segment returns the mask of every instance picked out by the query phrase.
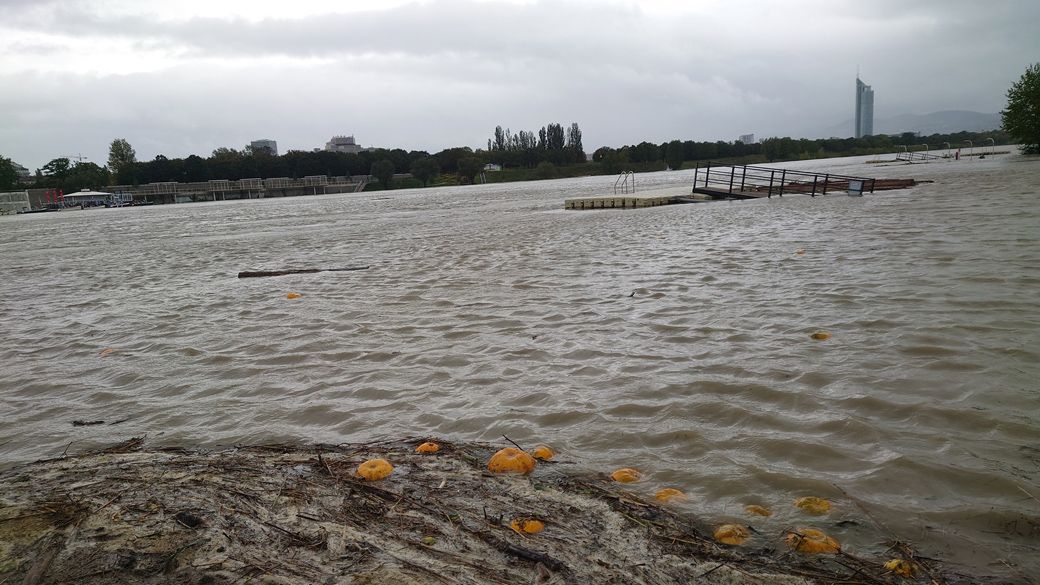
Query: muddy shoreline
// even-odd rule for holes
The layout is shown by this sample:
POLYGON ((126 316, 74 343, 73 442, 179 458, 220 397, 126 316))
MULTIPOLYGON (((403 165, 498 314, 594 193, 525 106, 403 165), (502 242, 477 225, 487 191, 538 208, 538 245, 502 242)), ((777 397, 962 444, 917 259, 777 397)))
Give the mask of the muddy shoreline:
MULTIPOLYGON (((563 458, 540 462, 531 475, 503 475, 487 472, 487 459, 503 445, 438 441, 440 451, 422 455, 414 450, 424 439, 341 445, 276 445, 205 451, 151 448, 139 438, 99 451, 36 462, 0 472, 0 583, 418 583, 707 583, 788 585, 833 582, 870 584, 1002 582, 979 575, 964 575, 917 555, 909 543, 892 543, 887 558, 862 558, 847 554, 805 554, 792 551, 784 540, 797 526, 778 534, 755 530, 755 520, 748 518, 750 538, 740 547, 721 545, 712 538, 713 525, 641 496, 602 473, 580 469, 563 458), (355 475, 358 464, 375 456, 393 462, 393 474, 380 481, 365 481, 355 475), (913 576, 900 576, 883 566, 892 558, 910 559, 916 566, 913 576), (546 529, 526 535, 509 527, 518 518, 541 519, 546 529)), ((805 525, 827 530, 826 520, 807 516, 805 525)))

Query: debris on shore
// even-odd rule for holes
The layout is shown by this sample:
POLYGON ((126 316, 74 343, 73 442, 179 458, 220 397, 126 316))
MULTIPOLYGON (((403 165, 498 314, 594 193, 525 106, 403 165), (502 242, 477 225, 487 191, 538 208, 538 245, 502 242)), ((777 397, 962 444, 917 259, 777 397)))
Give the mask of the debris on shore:
POLYGON ((489 473, 488 463, 497 446, 436 440, 436 450, 424 438, 347 445, 259 446, 210 451, 147 448, 139 438, 101 451, 46 460, 0 472, 0 583, 125 583, 430 584, 597 583, 802 585, 812 583, 884 584, 981 582, 976 578, 950 574, 934 560, 919 558, 907 544, 893 543, 896 560, 859 558, 840 551, 820 555, 800 552, 812 529, 791 528, 782 534, 764 534, 744 526, 756 536, 742 546, 723 545, 712 538, 711 526, 635 494, 603 474, 581 473, 563 463, 542 459, 532 473, 489 473), (381 460, 392 465, 370 482, 357 474, 361 463, 381 460))

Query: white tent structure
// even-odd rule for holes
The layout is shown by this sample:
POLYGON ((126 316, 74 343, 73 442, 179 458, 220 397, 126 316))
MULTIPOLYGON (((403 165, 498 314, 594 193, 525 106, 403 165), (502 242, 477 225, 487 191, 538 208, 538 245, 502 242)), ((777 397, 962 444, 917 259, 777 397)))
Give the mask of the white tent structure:
POLYGON ((64 195, 65 205, 102 206, 120 206, 130 202, 129 196, 124 196, 120 194, 83 189, 78 192, 72 192, 64 195))

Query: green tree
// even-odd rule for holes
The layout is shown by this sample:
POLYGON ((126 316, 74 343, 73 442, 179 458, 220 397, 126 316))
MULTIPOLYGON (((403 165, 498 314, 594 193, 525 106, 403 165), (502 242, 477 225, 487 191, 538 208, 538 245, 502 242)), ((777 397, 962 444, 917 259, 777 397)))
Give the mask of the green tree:
POLYGON ((540 180, 545 179, 552 179, 556 177, 556 167, 550 162, 546 161, 542 161, 535 167, 534 174, 535 178, 540 180))
POLYGON ((18 176, 12 160, 4 157, 0 155, 0 189, 10 189, 17 185, 18 180, 18 176))
POLYGON ((665 161, 672 170, 680 170, 684 161, 684 154, 683 143, 679 140, 674 140, 666 144, 665 149, 665 161))
POLYGON ((71 168, 71 169, 61 186, 67 194, 86 189, 95 190, 100 189, 109 183, 110 174, 107 169, 91 162, 80 162, 71 168))
POLYGON ((427 156, 415 160, 410 167, 410 171, 413 177, 421 181, 425 188, 428 184, 429 180, 436 176, 440 173, 440 166, 434 158, 427 156))
POLYGON ((385 189, 389 189, 391 180, 395 171, 394 163, 388 159, 383 159, 373 163, 371 167, 370 174, 376 178, 381 183, 385 189))
POLYGON ((130 178, 128 182, 132 182, 131 176, 134 165, 137 161, 135 151, 128 141, 122 138, 117 138, 112 141, 109 152, 108 161, 108 167, 112 177, 119 180, 130 178))
POLYGON ((472 183, 474 179, 483 169, 483 165, 479 159, 475 157, 463 157, 458 159, 457 165, 458 167, 458 174, 465 180, 472 183))
POLYGON ((42 167, 43 174, 51 181, 60 184, 68 174, 71 169, 71 161, 67 158, 62 157, 50 161, 42 167))
POLYGON ((1018 81, 1009 88, 1007 95, 1008 102, 1006 109, 1001 112, 1003 129, 1015 140, 1022 145, 1023 152, 1030 154, 1040 154, 1040 62, 1029 66, 1018 81))

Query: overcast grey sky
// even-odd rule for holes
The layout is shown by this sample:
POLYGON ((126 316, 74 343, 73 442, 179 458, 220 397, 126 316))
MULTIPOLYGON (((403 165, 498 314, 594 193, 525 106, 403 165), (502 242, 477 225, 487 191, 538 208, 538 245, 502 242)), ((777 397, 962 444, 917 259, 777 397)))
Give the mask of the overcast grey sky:
POLYGON ((221 146, 240 148, 254 138, 277 139, 280 151, 320 147, 334 134, 354 134, 361 145, 437 151, 452 146, 484 147, 495 126, 534 131, 549 121, 582 126, 586 150, 650 140, 733 140, 740 134, 803 136, 852 118, 856 67, 875 91, 875 117, 953 109, 997 112, 1004 106, 1006 89, 1030 63, 1040 61, 1040 2, 1033 0, 988 1, 938 0, 806 1, 680 0, 305 0, 270 2, 255 0, 0 0, 0 153, 34 170, 56 157, 80 154, 103 165, 112 138, 127 138, 142 159, 204 155, 221 146))

